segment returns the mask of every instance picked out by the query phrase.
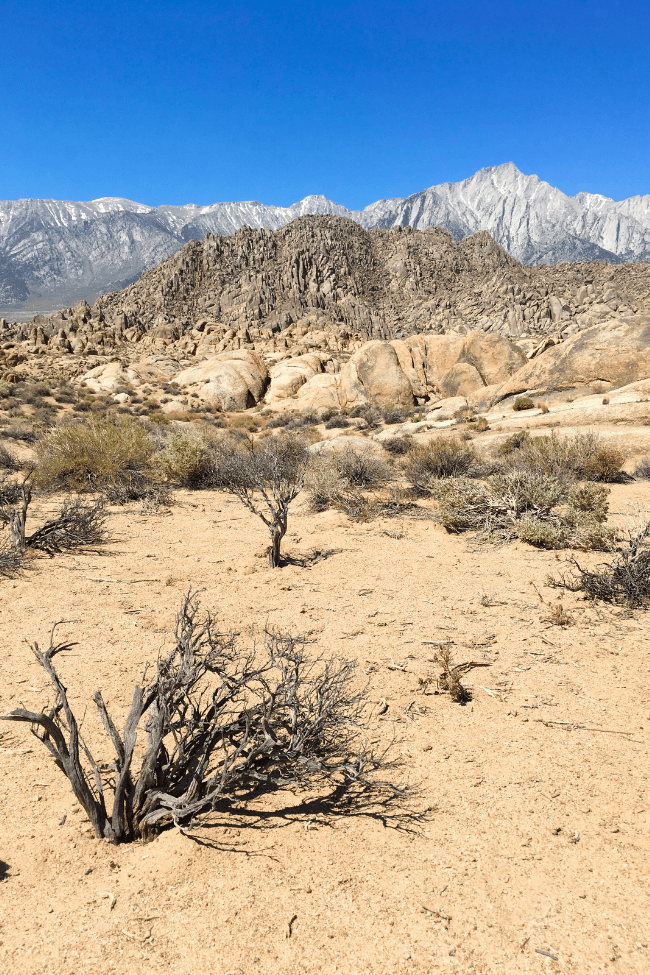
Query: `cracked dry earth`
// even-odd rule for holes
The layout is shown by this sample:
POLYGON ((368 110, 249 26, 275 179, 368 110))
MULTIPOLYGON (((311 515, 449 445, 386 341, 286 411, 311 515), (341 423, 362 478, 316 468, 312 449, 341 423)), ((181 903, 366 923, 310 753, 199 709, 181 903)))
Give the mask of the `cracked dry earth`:
MULTIPOLYGON (((170 830, 148 845, 115 846, 95 839, 64 778, 24 725, 0 725, 0 971, 73 975, 170 971, 178 975, 329 972, 393 975, 412 972, 537 973, 649 972, 650 966, 648 739, 650 715, 649 615, 587 605, 571 594, 562 601, 574 624, 563 629, 545 621, 558 592, 543 585, 547 575, 562 572, 568 553, 546 553, 519 544, 475 550, 431 521, 411 519, 354 524, 338 513, 311 514, 296 502, 285 547, 288 552, 330 551, 321 561, 270 570, 259 555, 266 543, 263 525, 232 500, 214 493, 184 494, 167 515, 140 516, 133 510, 114 510, 109 521, 112 540, 101 553, 38 558, 21 578, 2 581, 0 713, 45 703, 44 681, 24 639, 47 643, 52 622, 66 619, 60 634, 78 643, 58 666, 78 714, 98 687, 121 723, 145 662, 156 658, 187 587, 204 587, 202 601, 244 637, 267 622, 312 634, 322 649, 357 659, 374 701, 388 704, 377 725, 387 741, 394 735, 420 793, 414 804, 429 815, 421 824, 400 831, 390 818, 309 814, 291 794, 280 794, 215 819, 189 836, 170 830), (474 699, 463 707, 418 680, 437 675, 433 643, 452 639, 456 659, 490 662, 465 677, 474 699)), ((613 518, 650 504, 650 486, 639 483, 612 488, 613 518)), ((96 754, 110 754, 90 706, 82 730, 96 754)), ((604 557, 585 555, 591 565, 604 557)))

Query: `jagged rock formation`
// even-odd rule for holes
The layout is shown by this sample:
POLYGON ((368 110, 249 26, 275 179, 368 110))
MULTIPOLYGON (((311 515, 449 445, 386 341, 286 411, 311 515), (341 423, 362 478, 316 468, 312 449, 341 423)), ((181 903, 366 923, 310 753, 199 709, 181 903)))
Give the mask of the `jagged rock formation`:
MULTIPOLYGON (((561 348, 581 349, 580 336, 616 335, 644 374, 610 368, 613 386, 645 377, 645 349, 650 337, 650 264, 609 265, 601 262, 532 267, 520 265, 484 231, 456 243, 442 228, 366 230, 347 218, 307 215, 276 231, 243 229, 225 238, 210 234, 204 242, 192 242, 124 290, 101 297, 91 308, 84 300, 51 316, 38 315, 28 324, 0 322, 0 376, 9 380, 22 370, 86 377, 90 385, 124 396, 121 385, 174 382, 189 395, 226 410, 244 409, 262 401, 271 408, 342 408, 365 402, 424 405, 436 398, 472 397, 483 403, 520 389, 554 387, 544 363, 563 362, 561 348)), ((563 373, 561 389, 588 384, 584 355, 563 373)), ((598 360, 601 372, 616 351, 612 339, 598 360)), ((590 338, 585 355, 597 354, 597 347, 590 338)))
POLYGON ((362 210, 351 211, 321 196, 310 196, 288 208, 266 206, 256 201, 216 204, 204 207, 193 205, 151 207, 120 198, 106 198, 86 203, 46 200, 0 201, 0 308, 21 307, 39 300, 42 307, 69 304, 121 288, 192 240, 202 241, 207 234, 230 235, 244 226, 276 230, 303 215, 325 214, 348 217, 366 229, 410 226, 420 230, 441 225, 456 242, 484 229, 515 258, 526 265, 604 259, 610 263, 650 260, 650 195, 617 202, 589 192, 570 197, 536 177, 523 174, 511 163, 483 169, 467 180, 434 186, 406 198, 381 199, 362 210))

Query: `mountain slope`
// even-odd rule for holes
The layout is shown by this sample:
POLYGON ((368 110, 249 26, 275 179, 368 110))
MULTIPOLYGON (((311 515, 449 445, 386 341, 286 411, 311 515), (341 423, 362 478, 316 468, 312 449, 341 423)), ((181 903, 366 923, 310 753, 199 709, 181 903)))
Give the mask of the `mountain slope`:
POLYGON ((227 236, 244 226, 275 230, 306 214, 347 216, 366 229, 411 226, 421 230, 434 226, 444 227, 457 241, 484 229, 516 259, 527 265, 603 259, 612 263, 650 260, 650 195, 617 202, 596 194, 580 193, 572 198, 534 176, 524 175, 511 163, 484 169, 465 181, 434 186, 410 197, 381 200, 361 210, 351 211, 320 196, 310 196, 289 207, 266 206, 256 201, 196 205, 151 207, 121 198, 105 198, 86 203, 45 200, 0 201, 0 309, 48 302, 63 305, 120 288, 182 247, 189 239, 203 240, 208 232, 227 236))

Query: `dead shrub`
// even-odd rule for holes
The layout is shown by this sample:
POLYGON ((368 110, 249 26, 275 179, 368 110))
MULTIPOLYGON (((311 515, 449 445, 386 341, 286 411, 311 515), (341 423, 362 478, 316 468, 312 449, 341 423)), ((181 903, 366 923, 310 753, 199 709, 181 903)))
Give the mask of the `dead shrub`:
POLYGON ((385 750, 376 751, 367 743, 369 704, 366 691, 355 687, 355 662, 307 656, 305 639, 286 632, 266 630, 262 650, 241 648, 232 634, 221 632, 209 613, 200 615, 197 594, 187 594, 177 616, 171 652, 157 661, 153 678, 134 688, 130 710, 122 733, 110 715, 99 690, 93 695, 97 711, 115 753, 113 761, 96 760, 85 742, 80 742, 80 728, 52 658, 71 649, 71 644, 54 642, 55 627, 44 652, 35 642, 31 647, 55 694, 54 705, 39 712, 18 708, 2 719, 27 723, 68 779, 97 836, 120 842, 150 839, 166 827, 191 828, 235 794, 240 800, 265 790, 321 788, 335 809, 386 807, 402 799, 404 791, 376 776, 399 765, 385 750), (137 769, 134 762, 138 733, 146 732, 146 751, 137 769), (106 801, 112 793, 112 809, 106 801))
POLYGON ((650 456, 646 456, 637 463, 634 472, 634 477, 642 479, 650 479, 650 456))
POLYGON ((351 424, 347 417, 340 415, 334 415, 325 422, 325 429, 344 429, 350 427, 351 424))
POLYGON ((215 443, 213 450, 213 463, 210 481, 212 486, 232 493, 252 512, 264 522, 271 534, 271 545, 269 551, 269 562, 272 568, 280 565, 280 548, 282 539, 286 533, 289 506, 303 488, 309 459, 308 443, 305 439, 293 433, 286 433, 255 443, 252 439, 236 440, 225 437, 215 443))
POLYGON ((576 560, 571 560, 575 570, 571 576, 558 579, 548 579, 548 584, 575 592, 584 592, 585 598, 633 607, 647 607, 650 602, 650 521, 629 532, 623 547, 618 550, 612 562, 599 565, 594 570, 582 568, 576 560))
POLYGON ((23 464, 8 448, 3 445, 0 445, 0 469, 7 471, 15 471, 20 470, 23 464))
POLYGON ((475 449, 456 437, 437 437, 424 444, 415 446, 407 455, 403 467, 405 475, 412 485, 421 490, 429 489, 437 479, 464 476, 481 475, 481 469, 475 449))

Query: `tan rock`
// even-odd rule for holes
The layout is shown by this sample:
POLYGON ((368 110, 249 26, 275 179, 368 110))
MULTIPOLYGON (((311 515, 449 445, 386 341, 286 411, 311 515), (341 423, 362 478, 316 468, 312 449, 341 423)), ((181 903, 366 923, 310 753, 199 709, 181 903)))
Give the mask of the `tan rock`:
POLYGON ((212 404, 218 404, 225 410, 241 410, 256 405, 262 398, 265 392, 268 380, 268 373, 263 360, 254 353, 245 349, 221 353, 204 361, 197 366, 183 370, 175 378, 175 382, 180 386, 197 393, 200 398, 212 404))
POLYGON ((455 396, 449 398, 443 399, 438 402, 435 407, 426 417, 427 421, 439 421, 452 419, 455 413, 459 410, 467 407, 467 399, 463 396, 455 396))
POLYGON ((322 363, 320 354, 308 353, 299 357, 286 359, 271 368, 270 373, 270 385, 265 400, 268 405, 276 405, 277 401, 293 397, 303 385, 322 371, 322 363))
POLYGON ((306 382, 299 390, 293 402, 296 407, 302 411, 311 410, 317 411, 331 409, 339 410, 341 406, 339 392, 339 377, 331 374, 321 374, 315 376, 306 382))
POLYGON ((441 379, 438 387, 441 394, 447 397, 465 397, 484 387, 482 378, 475 366, 465 362, 458 362, 441 379))
MULTIPOLYGON (((380 406, 391 404, 400 405, 412 405, 414 400, 413 390, 408 378, 402 368, 396 351, 389 342, 373 341, 366 344, 356 352, 348 364, 354 363, 357 377, 365 392, 366 400, 380 406)), ((342 393, 341 400, 345 399, 342 393)))
POLYGON ((636 320, 607 322, 578 333, 561 344, 550 348, 530 361, 501 386, 498 395, 500 399, 532 389, 538 394, 588 386, 597 381, 609 383, 616 388, 650 377, 650 318, 635 317, 636 320))

